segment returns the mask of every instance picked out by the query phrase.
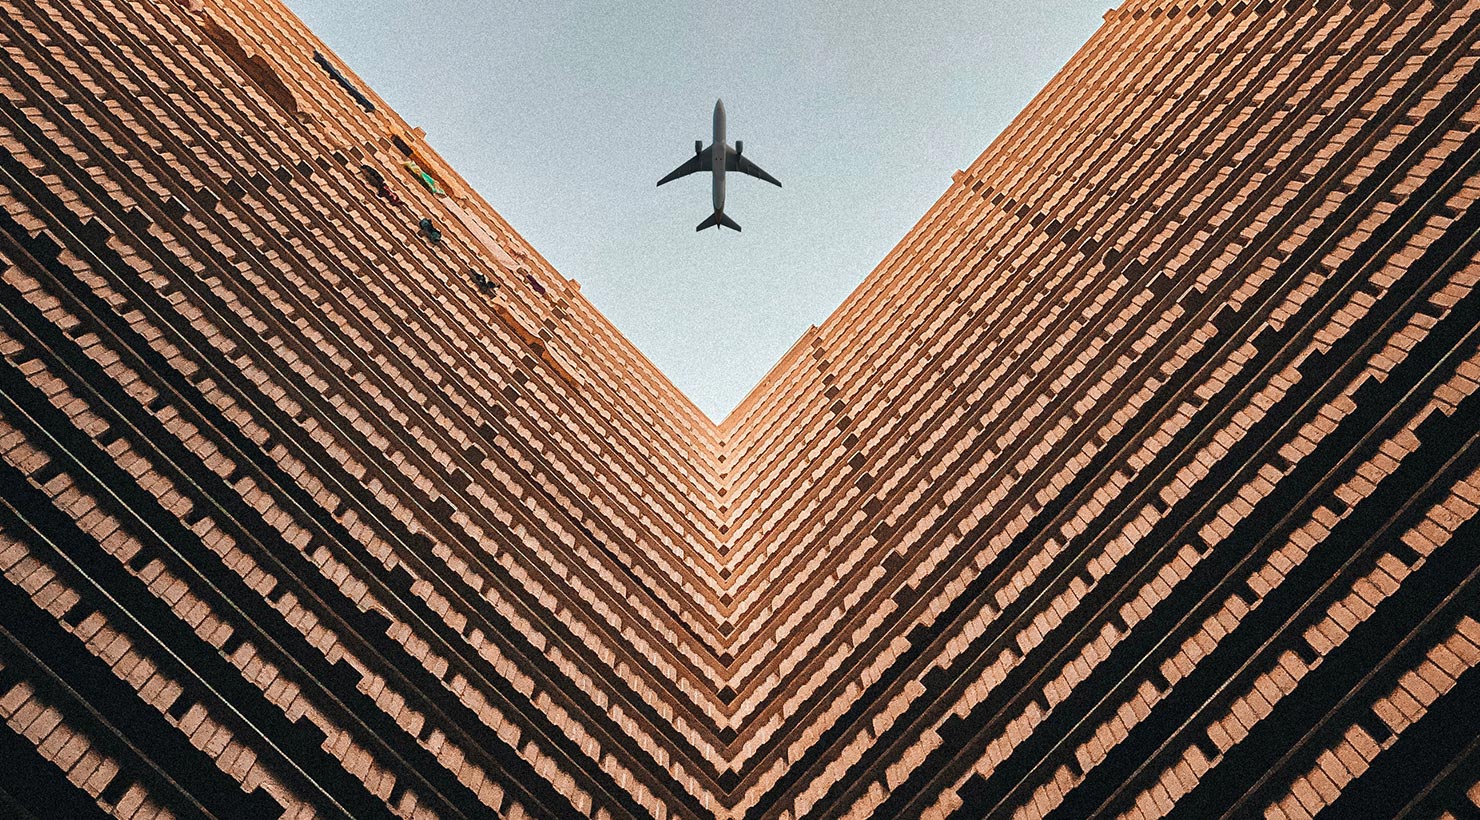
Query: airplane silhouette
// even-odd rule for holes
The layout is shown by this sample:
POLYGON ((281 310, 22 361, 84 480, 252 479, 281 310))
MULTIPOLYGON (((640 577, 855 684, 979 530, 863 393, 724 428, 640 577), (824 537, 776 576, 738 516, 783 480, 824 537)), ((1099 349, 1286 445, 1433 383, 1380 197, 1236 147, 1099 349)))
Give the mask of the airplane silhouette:
POLYGON ((658 186, 687 175, 706 170, 712 171, 712 197, 714 213, 696 227, 696 232, 711 227, 728 227, 738 232, 742 227, 724 214, 725 186, 725 175, 728 170, 750 175, 781 187, 781 183, 743 155, 743 141, 738 140, 732 148, 725 141, 726 116, 722 100, 717 100, 713 116, 713 141, 709 147, 703 147, 701 140, 696 140, 694 156, 657 182, 658 186))

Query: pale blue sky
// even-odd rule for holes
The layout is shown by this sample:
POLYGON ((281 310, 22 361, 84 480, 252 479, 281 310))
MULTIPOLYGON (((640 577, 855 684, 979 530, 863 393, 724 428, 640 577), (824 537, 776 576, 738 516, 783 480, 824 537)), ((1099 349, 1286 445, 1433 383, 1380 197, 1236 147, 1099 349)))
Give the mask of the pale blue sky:
POLYGON ((820 323, 948 188, 953 170, 966 167, 1095 30, 1114 0, 941 0, 840 3, 771 0, 743 3, 445 0, 287 0, 289 6, 386 100, 566 277, 711 417, 719 421, 810 325, 820 323), (725 213, 744 227, 743 233, 693 230, 711 212, 709 178, 698 173, 656 189, 655 181, 692 155, 694 139, 708 141, 715 98, 726 101, 729 141, 745 140, 745 154, 783 182, 781 190, 750 177, 729 177, 725 213))

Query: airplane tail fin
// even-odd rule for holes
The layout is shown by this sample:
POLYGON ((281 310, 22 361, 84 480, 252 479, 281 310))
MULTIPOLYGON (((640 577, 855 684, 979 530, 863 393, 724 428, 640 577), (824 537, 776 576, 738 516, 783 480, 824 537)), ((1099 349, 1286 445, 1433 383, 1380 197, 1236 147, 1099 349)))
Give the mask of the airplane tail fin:
POLYGON ((707 228, 721 226, 730 228, 738 232, 742 230, 737 223, 721 212, 716 212, 702 222, 696 227, 696 231, 701 231, 707 228))

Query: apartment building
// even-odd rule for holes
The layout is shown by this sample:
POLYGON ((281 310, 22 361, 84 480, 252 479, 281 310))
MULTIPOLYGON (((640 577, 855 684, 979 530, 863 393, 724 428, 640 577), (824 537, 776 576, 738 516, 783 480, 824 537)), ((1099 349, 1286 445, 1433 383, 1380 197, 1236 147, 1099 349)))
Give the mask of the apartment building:
POLYGON ((1480 0, 1123 0, 1077 55, 941 197, 845 302, 802 337, 722 425, 706 418, 361 80, 276 0, 0 0, 0 813, 22 817, 707 817, 1476 816, 1480 807, 1480 205, 1480 0))

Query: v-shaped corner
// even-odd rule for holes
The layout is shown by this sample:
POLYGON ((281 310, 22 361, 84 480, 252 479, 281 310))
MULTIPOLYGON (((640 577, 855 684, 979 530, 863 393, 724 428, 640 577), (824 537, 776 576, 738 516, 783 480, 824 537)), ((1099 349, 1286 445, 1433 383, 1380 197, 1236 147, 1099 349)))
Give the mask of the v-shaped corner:
POLYGON ((0 751, 0 805, 19 816, 789 817, 1474 815, 1476 806, 1480 449, 1477 9, 1474 3, 1126 1, 838 309, 796 344, 722 426, 711 423, 346 66, 276 0, 0 1, 0 751))

